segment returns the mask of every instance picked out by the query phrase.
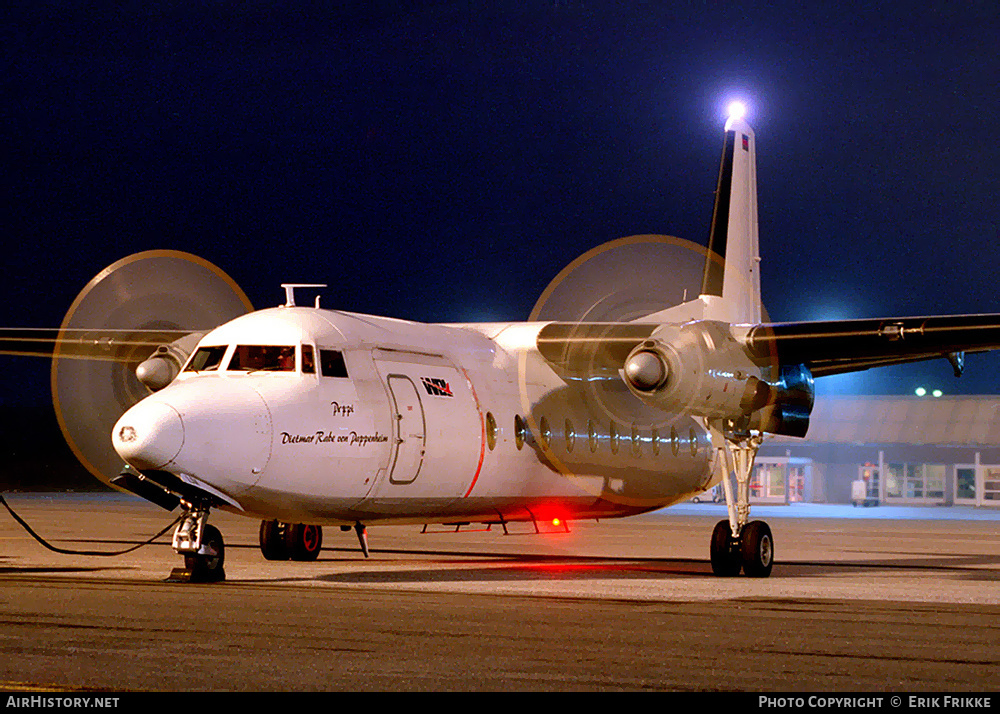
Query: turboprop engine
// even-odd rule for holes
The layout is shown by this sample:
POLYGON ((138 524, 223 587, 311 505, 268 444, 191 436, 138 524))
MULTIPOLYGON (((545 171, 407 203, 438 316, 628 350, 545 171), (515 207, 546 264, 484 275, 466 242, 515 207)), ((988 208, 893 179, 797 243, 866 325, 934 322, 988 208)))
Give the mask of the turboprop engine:
POLYGON ((206 332, 193 332, 168 344, 159 345, 152 355, 137 366, 135 372, 137 379, 148 389, 152 392, 156 392, 170 384, 179 372, 206 332))
POLYGON ((734 337, 727 323, 712 321, 694 321, 689 323, 661 325, 631 351, 623 365, 624 381, 632 393, 645 403, 667 411, 685 412, 712 419, 743 420, 748 427, 779 434, 805 436, 813 401, 813 379, 803 365, 782 368, 774 380, 761 379, 763 369, 747 355, 742 343, 734 337))
POLYGON ((768 384, 756 376, 761 371, 749 358, 730 333, 728 325, 721 322, 700 321, 674 325, 663 325, 654 330, 650 337, 634 348, 625 361, 623 369, 626 384, 635 395, 645 402, 667 411, 682 411, 709 418, 733 418, 749 414, 767 405, 770 390, 768 384))

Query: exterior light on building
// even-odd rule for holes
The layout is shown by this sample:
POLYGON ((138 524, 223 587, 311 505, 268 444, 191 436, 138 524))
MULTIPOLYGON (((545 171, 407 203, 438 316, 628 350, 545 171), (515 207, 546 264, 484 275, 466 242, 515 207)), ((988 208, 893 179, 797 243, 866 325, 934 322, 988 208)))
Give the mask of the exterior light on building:
POLYGON ((915 394, 920 397, 922 397, 926 395, 927 391, 924 387, 919 387, 915 389, 915 394))
POLYGON ((938 389, 934 389, 936 390, 933 390, 932 395, 933 397, 938 398, 942 396, 943 394, 942 390, 938 389))

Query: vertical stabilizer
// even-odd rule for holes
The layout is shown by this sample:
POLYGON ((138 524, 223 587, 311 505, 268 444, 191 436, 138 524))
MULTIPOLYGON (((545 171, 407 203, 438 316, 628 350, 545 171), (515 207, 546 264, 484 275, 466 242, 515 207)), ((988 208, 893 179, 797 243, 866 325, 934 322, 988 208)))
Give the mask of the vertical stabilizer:
POLYGON ((725 126, 725 139, 708 248, 709 252, 703 275, 701 300, 706 304, 707 317, 735 323, 757 323, 761 321, 755 154, 755 138, 753 130, 741 117, 731 116, 725 126))

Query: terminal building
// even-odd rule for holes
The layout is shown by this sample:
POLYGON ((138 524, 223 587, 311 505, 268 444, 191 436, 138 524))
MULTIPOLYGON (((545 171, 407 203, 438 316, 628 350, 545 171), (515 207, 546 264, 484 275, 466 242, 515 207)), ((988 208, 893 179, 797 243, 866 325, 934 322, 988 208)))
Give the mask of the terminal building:
POLYGON ((812 412, 809 430, 805 439, 769 435, 759 450, 751 483, 751 502, 763 504, 784 504, 798 502, 886 505, 974 506, 1000 508, 1000 398, 985 396, 915 397, 883 396, 818 397, 812 412))

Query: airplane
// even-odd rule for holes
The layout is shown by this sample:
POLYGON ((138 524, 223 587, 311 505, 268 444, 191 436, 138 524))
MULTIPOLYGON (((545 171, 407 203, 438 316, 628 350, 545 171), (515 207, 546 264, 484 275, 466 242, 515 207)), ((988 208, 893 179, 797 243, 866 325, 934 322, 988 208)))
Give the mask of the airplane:
MULTIPOLYGON (((774 562, 774 539, 767 522, 750 519, 749 483, 757 450, 768 434, 802 437, 807 433, 817 377, 944 357, 960 375, 966 353, 1000 348, 999 316, 977 315, 772 323, 764 320, 760 292, 755 133, 739 111, 727 119, 711 226, 697 297, 637 314, 587 312, 581 319, 543 320, 538 306, 526 323, 428 324, 341 311, 296 303, 302 292, 325 286, 288 283, 283 305, 255 311, 235 282, 208 261, 176 251, 149 251, 121 260, 98 275, 80 294, 59 330, 0 330, 0 353, 50 356, 57 415, 71 449, 96 476, 180 515, 171 542, 192 582, 224 580, 225 542, 208 517, 215 508, 260 520, 259 547, 267 560, 315 561, 321 551, 324 526, 355 531, 363 554, 368 557, 367 526, 377 524, 533 524, 631 516, 682 502, 721 483, 729 516, 717 523, 708 542, 712 572, 719 576, 768 577, 774 562)), ((642 237, 611 242, 587 257, 651 242, 678 245, 679 239, 642 237)))

